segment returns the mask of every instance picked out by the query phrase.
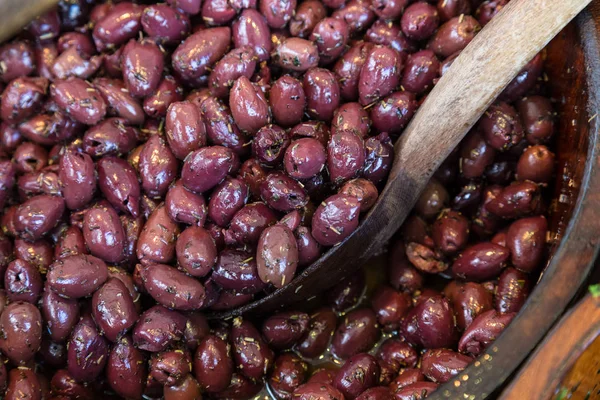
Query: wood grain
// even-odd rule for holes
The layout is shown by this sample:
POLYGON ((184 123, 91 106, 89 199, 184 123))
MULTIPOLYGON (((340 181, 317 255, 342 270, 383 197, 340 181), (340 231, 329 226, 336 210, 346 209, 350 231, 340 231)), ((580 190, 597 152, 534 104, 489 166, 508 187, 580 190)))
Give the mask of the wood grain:
POLYGON ((210 318, 229 318, 246 312, 265 313, 294 302, 305 300, 328 288, 353 272, 361 265, 392 236, 408 215, 436 169, 457 145, 497 96, 528 62, 571 20, 592 0, 513 0, 481 31, 454 62, 453 66, 439 81, 395 145, 396 154, 394 164, 386 185, 377 202, 356 231, 341 244, 330 250, 293 280, 290 284, 259 300, 233 310, 212 314, 210 318))
POLYGON ((563 376, 568 372, 584 351, 597 336, 600 329, 600 297, 595 298, 591 295, 587 295, 577 306, 564 317, 561 321, 548 335, 529 359, 502 394, 498 400, 545 400, 556 394, 563 376))
POLYGON ((8 39, 22 28, 33 19, 47 11, 57 4, 59 0, 0 0, 0 43, 8 39))

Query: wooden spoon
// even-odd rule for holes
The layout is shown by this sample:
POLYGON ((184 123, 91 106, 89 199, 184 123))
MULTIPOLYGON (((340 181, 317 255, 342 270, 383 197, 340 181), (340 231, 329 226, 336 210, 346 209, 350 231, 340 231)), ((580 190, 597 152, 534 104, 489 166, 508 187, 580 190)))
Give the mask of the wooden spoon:
POLYGON ((50 9, 58 3, 58 0, 0 0, 0 43, 8 39, 15 34, 28 23, 32 20, 50 9))
POLYGON ((250 311, 254 313, 265 313, 295 302, 306 300, 350 275, 390 238, 406 218, 433 174, 443 161, 458 144, 493 101, 530 60, 570 21, 592 0, 512 0, 473 40, 462 52, 431 92, 395 145, 395 160, 386 186, 375 205, 366 216, 356 231, 343 242, 331 249, 286 286, 261 299, 229 311, 212 314, 212 318, 226 318, 250 311))

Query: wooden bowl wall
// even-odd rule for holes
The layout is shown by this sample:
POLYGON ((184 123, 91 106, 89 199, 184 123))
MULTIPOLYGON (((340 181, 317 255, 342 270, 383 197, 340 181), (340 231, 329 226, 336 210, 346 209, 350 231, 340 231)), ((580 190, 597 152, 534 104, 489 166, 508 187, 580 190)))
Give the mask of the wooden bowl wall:
POLYGON ((550 232, 549 236, 551 257, 537 285, 520 313, 498 339, 473 363, 462 373, 438 389, 429 399, 483 399, 494 393, 531 352, 565 310, 576 294, 583 286, 590 272, 600 244, 600 140, 597 114, 600 110, 600 1, 591 6, 557 36, 548 47, 546 69, 549 81, 550 95, 554 100, 559 119, 557 141, 557 175, 554 194, 550 206, 550 232))

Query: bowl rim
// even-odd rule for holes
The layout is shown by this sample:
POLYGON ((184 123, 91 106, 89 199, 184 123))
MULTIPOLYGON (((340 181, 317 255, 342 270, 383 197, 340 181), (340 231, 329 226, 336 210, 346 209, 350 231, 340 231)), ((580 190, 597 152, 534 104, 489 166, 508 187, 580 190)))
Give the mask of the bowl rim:
MULTIPOLYGON (((433 400, 455 398, 473 400, 486 398, 494 393, 510 376, 532 352, 561 316, 579 291, 590 274, 600 247, 600 237, 596 223, 600 218, 600 197, 596 193, 600 185, 600 125, 597 118, 588 120, 588 146, 586 162, 580 188, 572 214, 559 245, 540 279, 523 307, 507 329, 495 340, 493 344, 462 372, 440 387, 427 398, 433 400)), ((600 109, 600 27, 593 18, 600 16, 600 11, 590 7, 583 11, 575 20, 577 30, 576 34, 580 41, 584 55, 586 80, 585 84, 588 96, 587 107, 584 113, 585 118, 600 109)))

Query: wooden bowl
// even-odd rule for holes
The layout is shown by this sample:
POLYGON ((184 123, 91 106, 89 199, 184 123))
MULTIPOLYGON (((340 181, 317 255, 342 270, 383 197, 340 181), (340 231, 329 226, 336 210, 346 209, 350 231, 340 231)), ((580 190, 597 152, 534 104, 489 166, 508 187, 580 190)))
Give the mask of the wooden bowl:
MULTIPOLYGON (((600 245, 600 141, 597 115, 600 111, 600 2, 596 1, 550 43, 547 50, 546 72, 549 80, 550 94, 555 101, 555 108, 559 115, 557 142, 557 177, 554 194, 550 206, 551 211, 549 240, 551 244, 551 257, 537 285, 519 314, 497 340, 473 363, 464 371, 440 388, 427 399, 483 399, 495 393, 533 350, 564 311, 584 284, 591 270, 600 245)), ((528 399, 526 395, 517 398, 528 399)))

